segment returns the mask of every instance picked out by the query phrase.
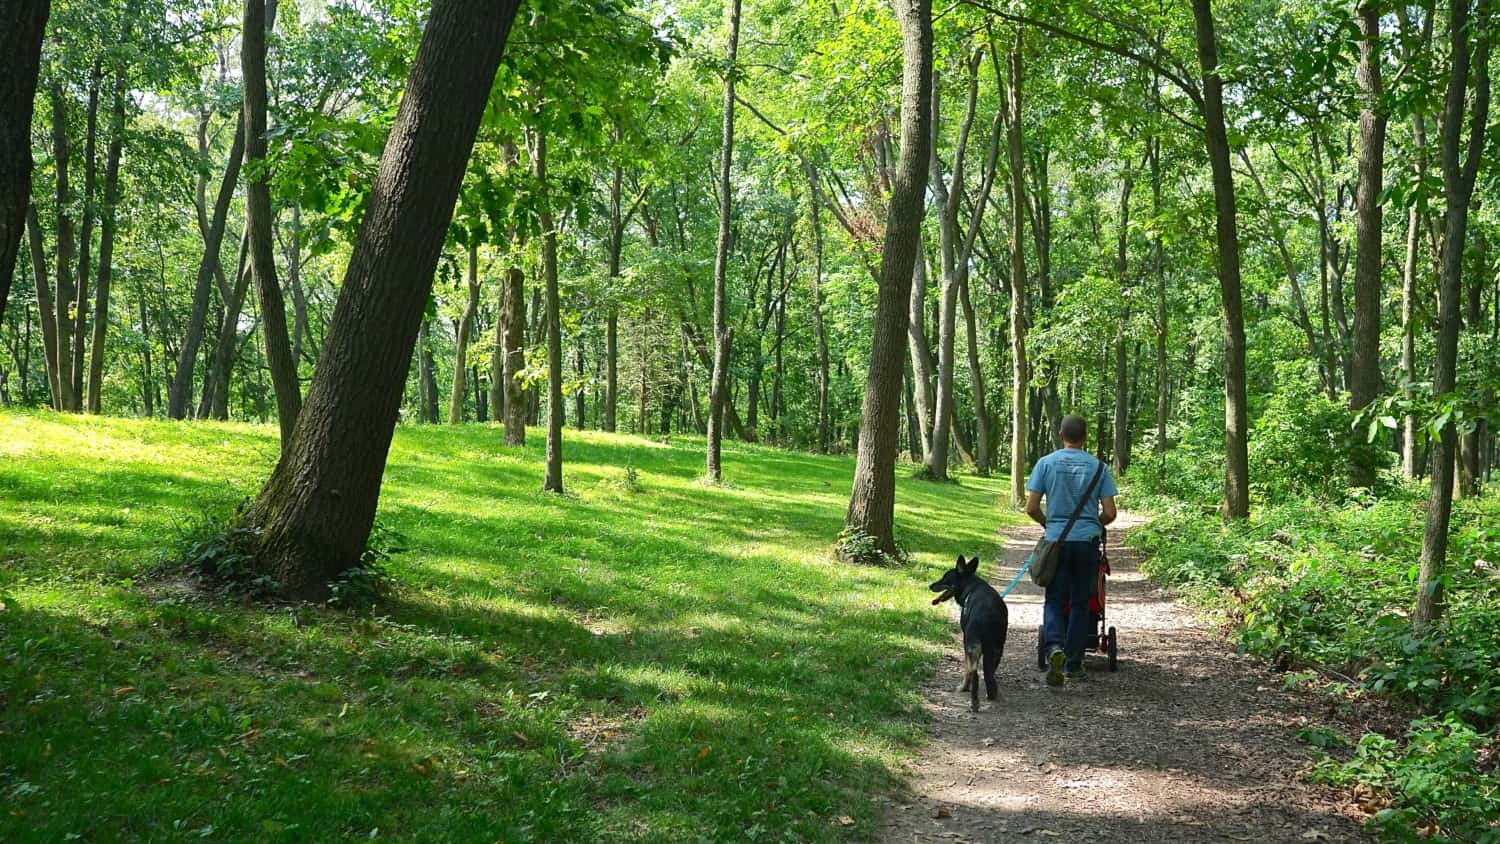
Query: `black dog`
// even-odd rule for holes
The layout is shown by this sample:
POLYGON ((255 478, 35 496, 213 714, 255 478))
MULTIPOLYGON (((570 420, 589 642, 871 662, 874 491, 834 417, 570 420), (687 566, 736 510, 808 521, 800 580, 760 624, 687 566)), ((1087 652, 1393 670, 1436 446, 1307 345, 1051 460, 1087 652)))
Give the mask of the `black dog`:
POLYGON ((978 674, 982 662, 987 699, 994 700, 997 695, 996 669, 1001 659, 1008 630, 1008 608, 998 593, 988 582, 975 575, 979 561, 977 557, 966 561, 960 554, 954 567, 930 586, 931 591, 941 593, 931 602, 935 605, 953 597, 961 607, 960 623, 964 645, 964 680, 958 691, 970 691, 972 711, 979 711, 978 674))

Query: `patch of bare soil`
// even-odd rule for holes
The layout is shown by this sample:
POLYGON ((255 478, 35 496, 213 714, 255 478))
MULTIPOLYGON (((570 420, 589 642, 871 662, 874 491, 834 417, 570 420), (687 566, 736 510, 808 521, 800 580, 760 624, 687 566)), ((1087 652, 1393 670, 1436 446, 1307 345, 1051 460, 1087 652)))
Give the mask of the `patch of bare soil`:
MULTIPOLYGON (((1293 737, 1306 718, 1326 717, 1325 706, 1308 693, 1287 690, 1279 678, 1252 659, 1238 656, 1231 644, 1145 580, 1132 551, 1118 542, 1139 519, 1124 515, 1111 533, 1107 615, 1119 636, 1119 671, 1108 674, 1102 654, 1087 657, 1088 682, 1049 689, 1036 667, 1036 638, 1043 593, 1025 578, 1009 596, 1010 632, 999 676, 1000 696, 971 714, 967 695, 957 693, 960 664, 958 639, 925 690, 931 740, 912 767, 909 793, 891 798, 879 837, 886 842, 1069 840, 1099 842, 1286 842, 1367 840, 1358 811, 1347 796, 1299 780, 1311 756, 1293 737)), ((982 562, 980 574, 1003 590, 1039 534, 1032 528, 1006 532, 1003 569, 982 562)))

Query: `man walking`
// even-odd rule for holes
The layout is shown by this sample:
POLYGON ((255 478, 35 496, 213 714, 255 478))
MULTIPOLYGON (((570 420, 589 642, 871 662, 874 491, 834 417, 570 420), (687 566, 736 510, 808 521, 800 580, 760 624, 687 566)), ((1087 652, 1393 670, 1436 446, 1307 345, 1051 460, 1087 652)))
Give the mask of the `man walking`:
POLYGON ((1048 665, 1046 681, 1049 686, 1085 679, 1082 656, 1091 630, 1089 604, 1096 591, 1100 558, 1099 542, 1105 527, 1117 518, 1115 482, 1108 467, 1086 451, 1087 427, 1083 418, 1072 414, 1062 420, 1058 434, 1064 447, 1039 459, 1027 483, 1026 515, 1045 528, 1047 540, 1058 541, 1081 497, 1088 496, 1076 521, 1060 546, 1058 568, 1046 590, 1043 617, 1043 636, 1048 665), (1088 489, 1098 472, 1097 485, 1088 489))

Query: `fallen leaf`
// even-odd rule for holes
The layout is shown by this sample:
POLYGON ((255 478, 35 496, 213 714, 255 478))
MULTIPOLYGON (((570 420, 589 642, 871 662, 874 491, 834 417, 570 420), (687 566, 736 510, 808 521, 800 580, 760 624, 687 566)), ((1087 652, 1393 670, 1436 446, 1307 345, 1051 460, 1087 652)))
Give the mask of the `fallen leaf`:
POLYGON ((136 687, 132 686, 124 686, 114 689, 113 694, 116 697, 120 697, 135 691, 136 687))
POLYGON ((946 807, 939 806, 930 811, 930 816, 935 819, 943 819, 950 818, 951 814, 946 807))
POLYGON ((851 826, 855 824, 854 818, 844 815, 838 818, 839 823, 844 826, 851 826))
POLYGON ((698 753, 696 758, 700 760, 705 759, 709 755, 710 751, 710 746, 704 745, 698 753))
POLYGON ((982 745, 986 747, 992 747, 995 743, 995 739, 991 737, 988 737, 982 740, 982 745))
POLYGON ((1324 841, 1328 841, 1332 840, 1328 834, 1321 829, 1310 829, 1301 834, 1301 840, 1324 841))
POLYGON ((520 744, 525 745, 529 744, 529 738, 523 733, 518 730, 513 732, 513 736, 520 744))

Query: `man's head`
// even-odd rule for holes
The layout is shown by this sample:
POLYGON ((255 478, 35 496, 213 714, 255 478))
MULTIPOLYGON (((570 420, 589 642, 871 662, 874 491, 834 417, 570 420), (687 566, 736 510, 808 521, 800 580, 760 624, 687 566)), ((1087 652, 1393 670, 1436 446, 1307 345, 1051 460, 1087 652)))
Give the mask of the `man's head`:
POLYGON ((1087 423, 1083 417, 1076 415, 1070 415, 1063 418, 1058 433, 1064 444, 1073 447, 1081 447, 1085 445, 1087 440, 1087 423))

